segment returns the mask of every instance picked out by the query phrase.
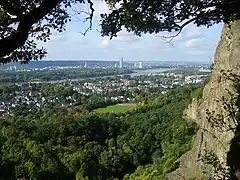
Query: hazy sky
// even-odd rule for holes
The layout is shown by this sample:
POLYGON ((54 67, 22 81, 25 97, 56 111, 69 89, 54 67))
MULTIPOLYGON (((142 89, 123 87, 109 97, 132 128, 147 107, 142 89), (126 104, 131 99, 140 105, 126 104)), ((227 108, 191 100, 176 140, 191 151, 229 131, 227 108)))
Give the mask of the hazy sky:
MULTIPOLYGON (((147 34, 140 37, 130 34, 125 31, 120 32, 117 38, 110 40, 109 37, 101 37, 99 33, 99 27, 98 23, 100 19, 100 14, 107 11, 108 7, 103 1, 95 0, 94 4, 95 11, 93 29, 84 36, 81 34, 88 26, 87 21, 85 24, 80 20, 84 20, 83 15, 75 16, 74 20, 67 25, 67 31, 61 34, 55 34, 49 42, 40 44, 47 48, 48 54, 45 59, 54 60, 79 60, 83 59, 88 60, 119 60, 119 57, 123 57, 124 60, 143 61, 162 61, 166 60, 173 61, 197 61, 210 62, 210 58, 213 60, 214 51, 219 40, 222 27, 221 24, 208 28, 203 27, 197 28, 192 24, 188 25, 179 36, 173 40, 173 46, 168 43, 159 36, 164 35, 168 35, 166 32, 165 34, 151 35, 147 34)), ((75 10, 83 9, 83 5, 75 8, 75 10)))

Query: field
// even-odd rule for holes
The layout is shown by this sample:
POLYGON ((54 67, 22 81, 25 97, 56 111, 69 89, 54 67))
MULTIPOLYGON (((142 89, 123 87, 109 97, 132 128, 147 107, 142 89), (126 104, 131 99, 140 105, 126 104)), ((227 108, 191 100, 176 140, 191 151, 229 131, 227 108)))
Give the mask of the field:
POLYGON ((136 104, 116 104, 118 105, 114 105, 108 106, 104 108, 100 108, 95 111, 99 112, 103 112, 108 113, 106 112, 114 113, 125 112, 129 110, 134 109, 136 106, 136 104))

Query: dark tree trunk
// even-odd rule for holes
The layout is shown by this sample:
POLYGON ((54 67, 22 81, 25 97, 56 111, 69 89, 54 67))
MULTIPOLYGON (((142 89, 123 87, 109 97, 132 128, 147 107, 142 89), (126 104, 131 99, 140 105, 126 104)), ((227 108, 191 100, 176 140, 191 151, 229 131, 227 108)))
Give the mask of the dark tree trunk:
MULTIPOLYGON (((29 33, 33 25, 34 24, 38 22, 40 20, 55 8, 61 1, 62 0, 45 0, 39 7, 35 8, 22 17, 18 26, 17 31, 7 37, 0 39, 0 59, 5 57, 18 48, 24 45, 24 44, 28 38, 29 33)), ((4 9, 4 4, 0 3, 3 7, 4 9)), ((9 6, 5 8, 9 9, 9 6)))

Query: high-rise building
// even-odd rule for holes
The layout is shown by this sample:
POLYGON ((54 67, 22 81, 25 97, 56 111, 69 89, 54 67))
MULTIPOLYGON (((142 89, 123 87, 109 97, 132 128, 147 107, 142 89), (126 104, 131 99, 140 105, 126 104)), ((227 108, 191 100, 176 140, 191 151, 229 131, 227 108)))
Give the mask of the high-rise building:
POLYGON ((123 68, 123 58, 121 58, 119 64, 119 68, 123 68))
POLYGON ((84 68, 87 68, 87 61, 85 61, 84 68))
POLYGON ((139 62, 139 67, 140 69, 143 68, 142 62, 139 62))

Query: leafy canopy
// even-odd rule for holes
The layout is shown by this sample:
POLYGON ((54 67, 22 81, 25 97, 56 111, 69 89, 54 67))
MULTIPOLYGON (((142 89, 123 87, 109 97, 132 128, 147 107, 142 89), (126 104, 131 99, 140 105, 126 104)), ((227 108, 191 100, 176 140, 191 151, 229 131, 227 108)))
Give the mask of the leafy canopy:
POLYGON ((162 31, 166 31, 170 32, 175 31, 181 32, 181 31, 187 24, 192 23, 196 24, 198 26, 205 26, 210 27, 216 23, 225 22, 229 22, 230 20, 234 20, 239 19, 240 11, 238 7, 240 7, 240 0, 122 0, 124 1, 116 0, 106 0, 109 5, 110 5, 112 10, 109 14, 102 14, 102 35, 112 37, 116 36, 118 32, 125 28, 128 32, 133 32, 138 35, 141 35, 141 33, 158 33, 162 31))
MULTIPOLYGON (((31 113, 23 107, 14 112, 19 115, 0 120, 0 179, 20 179, 39 180, 43 179, 74 180, 123 180, 164 180, 164 175, 178 168, 179 164, 177 160, 179 157, 191 148, 197 128, 195 123, 189 122, 182 118, 183 111, 187 107, 191 100, 191 94, 203 86, 193 85, 189 85, 170 90, 165 94, 157 94, 146 101, 145 105, 124 114, 104 114, 92 112, 88 114, 77 116, 73 116, 69 115, 66 109, 52 106, 41 111, 31 111, 31 113)), ((59 86, 53 87, 55 92, 47 92, 49 96, 56 95, 62 91, 63 95, 67 91, 72 91, 59 86)), ((9 94, 16 91, 12 84, 10 87, 5 86, 1 88, 4 94, 9 94)), ((48 87, 42 87, 44 90, 48 87)))
MULTIPOLYGON (((101 29, 102 36, 110 36, 111 38, 124 28, 138 35, 142 33, 158 33, 161 31, 176 31, 180 32, 188 23, 193 23, 199 26, 203 25, 209 27, 216 23, 239 19, 239 14, 240 0, 105 0, 110 6, 111 11, 107 14, 102 14, 101 29)), ((30 60, 38 60, 43 58, 47 54, 44 48, 38 48, 35 40, 48 41, 53 30, 60 32, 64 31, 67 22, 71 20, 69 12, 69 8, 78 4, 88 3, 90 10, 89 16, 86 20, 90 20, 90 28, 94 10, 92 0, 0 0, 0 64, 15 61, 27 62, 30 60)))
POLYGON ((60 32, 64 31, 67 22, 71 20, 71 16, 68 10, 73 6, 80 4, 88 3, 90 8, 90 13, 88 13, 89 17, 86 18, 90 20, 90 24, 93 14, 93 3, 89 0, 1 0, 0 3, 0 64, 19 60, 24 62, 28 62, 30 60, 37 60, 43 58, 47 51, 43 48, 38 48, 35 40, 45 41, 49 40, 53 30, 60 32))

